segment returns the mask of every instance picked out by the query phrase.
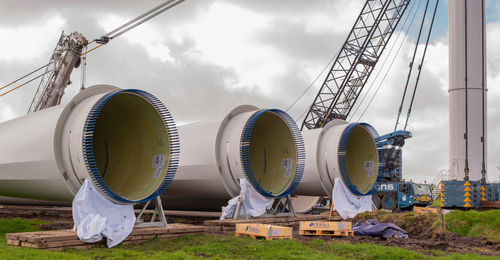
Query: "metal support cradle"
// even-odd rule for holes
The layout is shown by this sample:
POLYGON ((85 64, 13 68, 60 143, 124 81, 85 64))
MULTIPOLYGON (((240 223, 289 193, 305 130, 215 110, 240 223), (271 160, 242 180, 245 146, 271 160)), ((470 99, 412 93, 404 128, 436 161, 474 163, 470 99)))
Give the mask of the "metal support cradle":
MULTIPOLYGON (((271 209, 266 209, 266 213, 258 217, 275 217, 296 216, 289 194, 287 196, 276 198, 273 203, 271 209)), ((240 196, 237 203, 234 215, 233 214, 233 219, 249 219, 248 215, 241 196, 240 196), (240 214, 241 209, 243 212, 243 214, 240 214)))
POLYGON ((136 222, 134 226, 135 227, 162 227, 167 228, 167 221, 164 212, 161 199, 158 195, 155 200, 155 209, 152 216, 151 220, 149 222, 145 222, 142 218, 143 215, 151 200, 146 203, 139 213, 136 218, 136 222), (158 221, 154 220, 158 217, 158 221))

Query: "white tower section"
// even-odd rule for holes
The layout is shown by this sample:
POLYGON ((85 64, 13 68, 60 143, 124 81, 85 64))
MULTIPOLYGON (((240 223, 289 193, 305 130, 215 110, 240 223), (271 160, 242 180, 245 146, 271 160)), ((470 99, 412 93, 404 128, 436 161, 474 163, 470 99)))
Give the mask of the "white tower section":
POLYGON ((471 180, 481 180, 484 174, 486 178, 486 97, 487 93, 486 82, 485 24, 485 13, 484 0, 453 0, 448 2, 449 10, 449 68, 450 72, 449 99, 450 153, 449 162, 451 179, 457 179, 461 180, 467 177, 471 180))

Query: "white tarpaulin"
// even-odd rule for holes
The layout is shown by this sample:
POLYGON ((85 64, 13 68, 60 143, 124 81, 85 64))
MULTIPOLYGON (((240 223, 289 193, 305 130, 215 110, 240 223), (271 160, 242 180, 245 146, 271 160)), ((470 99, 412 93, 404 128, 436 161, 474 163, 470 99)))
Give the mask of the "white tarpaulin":
POLYGON ((335 178, 334 183, 334 187, 332 195, 332 199, 334 208, 339 214, 343 219, 355 217, 357 214, 368 211, 371 211, 375 209, 372 199, 372 195, 362 196, 357 196, 351 193, 340 178, 335 178))
POLYGON ((107 237, 107 246, 112 247, 122 242, 132 232, 136 218, 135 218, 133 205, 121 205, 114 203, 99 192, 92 182, 86 179, 78 192, 74 198, 72 206, 73 217, 78 236, 81 241, 88 243, 94 243, 100 241, 103 237, 107 237))
POLYGON ((243 205, 248 215, 254 217, 260 216, 266 213, 266 209, 270 208, 275 199, 262 196, 261 194, 254 190, 250 183, 245 179, 240 179, 240 184, 241 190, 239 196, 235 197, 228 201, 228 205, 226 207, 222 207, 222 213, 220 219, 231 218, 234 214, 238 200, 238 199, 242 200, 243 204, 240 210, 240 214, 244 214, 243 205))

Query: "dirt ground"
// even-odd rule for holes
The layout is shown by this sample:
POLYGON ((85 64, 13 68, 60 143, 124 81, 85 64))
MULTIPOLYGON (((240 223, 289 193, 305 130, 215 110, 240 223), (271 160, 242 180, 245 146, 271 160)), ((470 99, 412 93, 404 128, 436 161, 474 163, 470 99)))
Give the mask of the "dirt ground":
POLYGON ((395 246, 415 251, 429 255, 441 255, 436 250, 442 251, 446 254, 452 253, 469 254, 474 253, 482 255, 495 256, 500 256, 500 243, 489 241, 481 237, 461 237, 456 234, 448 234, 443 236, 439 236, 431 239, 419 239, 415 238, 403 239, 389 239, 385 240, 381 238, 356 236, 352 237, 307 237, 301 236, 295 237, 296 240, 301 241, 310 241, 317 238, 327 241, 334 241, 350 243, 371 243, 380 245, 393 247, 395 246))
MULTIPOLYGON (((470 253, 474 253, 484 255, 489 255, 500 256, 500 243, 488 240, 484 237, 461 237, 455 233, 438 231, 435 214, 415 214, 410 212, 395 214, 389 214, 382 212, 374 212, 367 214, 363 214, 352 220, 355 223, 362 222, 366 220, 374 218, 381 222, 392 222, 409 233, 409 239, 384 239, 376 237, 364 237, 360 236, 346 237, 312 236, 303 236, 295 235, 295 239, 299 241, 310 241, 314 239, 322 239, 326 241, 336 241, 350 243, 372 243, 387 246, 396 246, 416 251, 430 255, 439 254, 436 250, 446 253, 459 253, 463 254, 470 253)), ((32 207, 20 208, 4 207, 0 206, 0 218, 21 218, 36 219, 46 221, 50 223, 41 225, 41 230, 70 229, 74 226, 71 214, 71 209, 66 208, 48 207, 32 207)), ((167 216, 168 223, 180 223, 200 225, 207 219, 215 219, 209 217, 177 216, 167 216)))
POLYGON ((17 218, 33 219, 45 221, 51 224, 43 224, 39 227, 43 230, 70 229, 73 227, 73 221, 71 213, 71 208, 64 207, 40 206, 9 206, 0 205, 0 218, 8 219, 17 218))
MULTIPOLYGON (((439 231, 436 214, 416 214, 412 212, 407 212, 396 214, 387 214, 383 212, 372 212, 368 214, 363 214, 353 219, 353 223, 358 223, 366 220, 375 218, 380 222, 392 222, 409 233, 409 239, 387 239, 372 237, 357 236, 351 237, 321 237, 324 241, 329 241, 333 240, 351 243, 373 243, 386 246, 396 246, 416 251, 427 254, 435 254, 434 250, 438 250, 447 253, 462 253, 460 254, 474 253, 484 255, 489 255, 500 256, 500 243, 491 241, 484 237, 462 237, 455 233, 439 231)), ((314 237, 298 237, 297 239, 303 241, 314 239, 314 237)))
POLYGON ((379 244, 391 246, 397 246, 423 252, 429 250, 439 250, 448 253, 476 253, 486 255, 493 255, 500 256, 500 242, 491 241, 484 237, 462 237, 456 233, 445 231, 441 231, 439 228, 438 216, 435 214, 418 214, 411 212, 407 212, 396 214, 387 214, 383 212, 376 211, 356 217, 353 221, 357 223, 371 218, 375 218, 380 222, 392 222, 409 233, 409 239, 389 239, 385 241, 381 240, 379 244))

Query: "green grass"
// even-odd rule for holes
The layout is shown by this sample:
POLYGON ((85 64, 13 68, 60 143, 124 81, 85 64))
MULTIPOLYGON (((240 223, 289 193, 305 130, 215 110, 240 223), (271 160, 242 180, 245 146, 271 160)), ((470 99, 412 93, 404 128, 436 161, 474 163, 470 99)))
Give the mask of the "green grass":
POLYGON ((459 234, 462 236, 485 236, 491 240, 500 242, 500 210, 477 211, 473 210, 467 211, 460 211, 456 210, 444 215, 446 225, 448 230, 459 234))
MULTIPOLYGON (((209 257, 213 259, 427 259, 431 257, 412 251, 395 247, 388 247, 371 244, 351 244, 340 242, 326 242, 322 240, 313 240, 309 242, 300 242, 293 240, 277 240, 273 241, 257 240, 241 237, 213 235, 190 235, 167 240, 152 239, 146 243, 137 245, 120 245, 114 248, 98 248, 90 250, 83 250, 69 249, 63 252, 53 252, 42 250, 15 247, 6 245, 5 233, 11 232, 34 231, 43 222, 19 219, 11 220, 0 220, 0 259, 135 259, 192 259, 209 257)), ((475 255, 444 255, 436 250, 437 259, 488 259, 488 258, 475 255)))
POLYGON ((41 224, 45 224, 47 223, 42 221, 36 220, 30 220, 22 219, 16 218, 18 219, 0 219, 0 242, 4 243, 6 242, 5 235, 7 233, 23 232, 38 231, 41 224))

